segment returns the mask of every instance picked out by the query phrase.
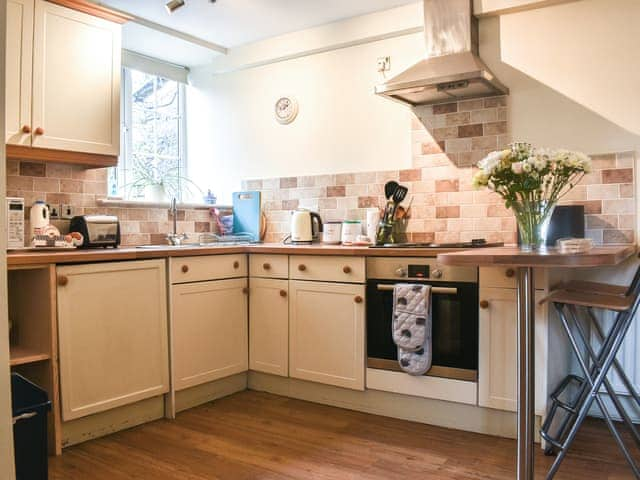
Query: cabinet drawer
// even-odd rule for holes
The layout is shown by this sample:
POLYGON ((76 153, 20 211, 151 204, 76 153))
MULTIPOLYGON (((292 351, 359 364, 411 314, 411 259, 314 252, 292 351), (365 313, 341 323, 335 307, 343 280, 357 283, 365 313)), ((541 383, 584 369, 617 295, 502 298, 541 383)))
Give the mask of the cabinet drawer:
POLYGON ((251 277, 257 277, 274 278, 287 279, 289 272, 288 255, 277 255, 251 254, 249 258, 249 269, 251 277))
POLYGON ((230 278, 243 277, 247 275, 247 256, 243 254, 234 254, 232 255, 198 256, 190 257, 181 257, 171 258, 170 262, 171 274, 171 280, 173 284, 211 280, 230 278))
POLYGON ((310 280, 336 282, 351 283, 364 283, 365 279, 365 261, 363 257, 343 256, 290 256, 289 263, 290 278, 298 280, 310 280))
MULTIPOLYGON (((513 267, 481 267, 479 270, 479 280, 481 288, 517 288, 517 268, 513 267)), ((535 289, 542 289, 546 288, 546 277, 544 269, 534 269, 535 289)))

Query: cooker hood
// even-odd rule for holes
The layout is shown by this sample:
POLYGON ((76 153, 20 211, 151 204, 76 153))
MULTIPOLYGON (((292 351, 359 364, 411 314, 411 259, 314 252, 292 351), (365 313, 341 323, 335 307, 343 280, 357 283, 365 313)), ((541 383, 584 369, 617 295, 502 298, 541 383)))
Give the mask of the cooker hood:
POLYGON ((425 58, 407 70, 375 88, 376 94, 413 106, 434 104, 473 98, 508 94, 508 88, 495 77, 478 55, 478 20, 473 14, 473 0, 424 0, 424 10, 426 53, 425 58))

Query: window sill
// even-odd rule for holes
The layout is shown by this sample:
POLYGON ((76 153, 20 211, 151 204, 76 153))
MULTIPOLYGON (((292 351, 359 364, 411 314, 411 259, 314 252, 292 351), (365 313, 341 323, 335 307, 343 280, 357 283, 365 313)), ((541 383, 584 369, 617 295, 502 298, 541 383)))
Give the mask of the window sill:
MULTIPOLYGON (((110 207, 141 208, 170 208, 170 202, 156 202, 137 200, 127 200, 115 197, 113 198, 107 198, 97 199, 96 202, 99 206, 110 207)), ((183 209, 209 209, 213 208, 224 209, 231 209, 233 206, 227 205, 196 203, 178 203, 176 208, 183 209)))

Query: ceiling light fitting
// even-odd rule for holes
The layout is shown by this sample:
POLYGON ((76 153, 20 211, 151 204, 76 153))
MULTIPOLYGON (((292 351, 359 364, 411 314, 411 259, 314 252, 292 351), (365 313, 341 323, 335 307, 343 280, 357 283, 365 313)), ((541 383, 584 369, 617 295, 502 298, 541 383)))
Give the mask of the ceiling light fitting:
POLYGON ((183 0, 170 0, 166 2, 165 7, 168 13, 172 13, 176 10, 180 8, 185 5, 185 1, 183 0))

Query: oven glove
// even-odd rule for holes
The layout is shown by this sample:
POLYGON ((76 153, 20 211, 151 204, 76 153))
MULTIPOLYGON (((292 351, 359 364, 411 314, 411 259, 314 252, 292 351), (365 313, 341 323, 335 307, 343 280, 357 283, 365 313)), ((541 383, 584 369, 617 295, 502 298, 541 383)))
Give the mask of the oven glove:
POLYGON ((429 345, 416 351, 407 351, 399 347, 398 348, 398 359, 401 369, 406 373, 418 376, 422 375, 428 371, 431 367, 432 359, 430 341, 429 345))
POLYGON ((393 299, 394 304, 392 324, 392 337, 396 345, 408 351, 415 351, 424 347, 427 337, 431 335, 430 314, 430 286, 411 284, 395 284, 393 299))

